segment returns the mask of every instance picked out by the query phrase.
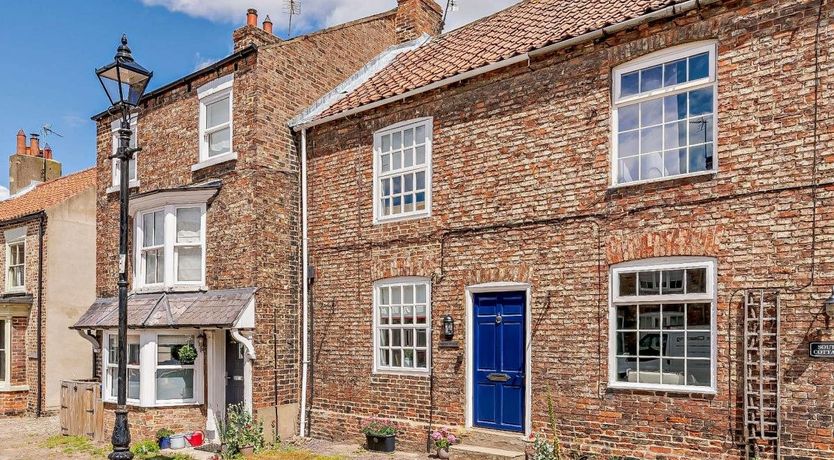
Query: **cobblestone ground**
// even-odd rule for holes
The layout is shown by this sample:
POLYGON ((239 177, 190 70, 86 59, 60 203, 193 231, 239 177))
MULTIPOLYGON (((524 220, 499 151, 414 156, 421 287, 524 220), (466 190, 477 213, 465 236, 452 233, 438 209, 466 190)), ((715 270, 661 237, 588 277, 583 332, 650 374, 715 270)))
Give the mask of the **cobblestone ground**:
MULTIPOLYGON (((55 459, 90 460, 103 460, 107 456, 88 453, 68 453, 61 448, 50 448, 46 446, 47 439, 59 433, 60 429, 58 416, 37 419, 28 417, 0 418, 0 460, 32 460, 55 459)), ((400 452, 392 454, 375 454, 365 451, 356 445, 337 444, 320 440, 301 440, 294 444, 299 448, 320 455, 333 456, 327 458, 380 460, 401 459, 424 459, 429 457, 425 454, 400 452)), ((294 459, 299 457, 287 455, 273 457, 279 460, 286 458, 294 459)), ((109 452, 109 445, 103 444, 95 447, 101 447, 103 452, 109 452)))

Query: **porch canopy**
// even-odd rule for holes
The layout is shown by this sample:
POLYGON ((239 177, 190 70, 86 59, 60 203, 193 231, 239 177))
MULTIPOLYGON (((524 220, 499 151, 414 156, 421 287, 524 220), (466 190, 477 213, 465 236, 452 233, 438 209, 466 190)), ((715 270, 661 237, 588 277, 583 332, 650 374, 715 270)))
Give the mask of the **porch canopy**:
MULTIPOLYGON (((245 329, 254 328, 254 295, 258 288, 251 287, 234 289, 185 292, 134 293, 128 296, 128 328, 207 328, 211 327, 245 329)), ((71 328, 75 329, 113 329, 118 327, 118 297, 97 299, 71 328)))

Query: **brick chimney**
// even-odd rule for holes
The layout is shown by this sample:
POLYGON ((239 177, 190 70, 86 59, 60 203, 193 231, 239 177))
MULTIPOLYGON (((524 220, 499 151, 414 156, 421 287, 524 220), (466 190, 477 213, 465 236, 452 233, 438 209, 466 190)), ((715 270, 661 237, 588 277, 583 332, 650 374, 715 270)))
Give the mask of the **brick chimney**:
POLYGON ((45 182, 62 176, 62 164, 52 158, 53 153, 51 148, 47 143, 41 151, 38 134, 30 134, 30 142, 28 146, 26 136, 23 130, 19 130, 16 137, 16 151, 9 159, 9 190, 12 195, 28 186, 33 182, 45 182))
POLYGON ((413 40, 425 33, 433 36, 440 33, 443 11, 440 5, 433 0, 398 0, 395 22, 395 29, 397 41, 401 43, 413 40))
POLYGON ((259 46, 280 43, 282 39, 272 34, 272 22, 267 15, 263 25, 263 29, 258 27, 258 14, 257 10, 251 8, 247 10, 246 19, 246 24, 233 32, 234 52, 253 44, 259 46))

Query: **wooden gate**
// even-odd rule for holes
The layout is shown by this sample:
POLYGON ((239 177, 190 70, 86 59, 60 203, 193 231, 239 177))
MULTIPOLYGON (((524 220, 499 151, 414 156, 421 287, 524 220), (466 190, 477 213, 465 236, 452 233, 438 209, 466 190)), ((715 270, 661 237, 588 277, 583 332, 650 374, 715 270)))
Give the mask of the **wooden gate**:
POLYGON ((61 401, 60 418, 61 434, 86 436, 96 441, 102 441, 104 436, 103 423, 104 413, 101 395, 101 383, 94 381, 62 381, 61 386, 61 391, 60 395, 61 401))

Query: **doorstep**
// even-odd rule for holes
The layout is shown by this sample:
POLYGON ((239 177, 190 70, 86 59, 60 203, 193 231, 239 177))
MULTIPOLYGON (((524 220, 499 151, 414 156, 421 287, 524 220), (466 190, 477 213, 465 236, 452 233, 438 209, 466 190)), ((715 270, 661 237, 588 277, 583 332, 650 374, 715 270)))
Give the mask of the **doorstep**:
POLYGON ((524 451, 502 449, 475 445, 459 444, 450 447, 450 458, 453 460, 524 460, 526 456, 524 451))
POLYGON ((196 460, 212 460, 216 454, 215 453, 198 450, 193 447, 188 447, 180 449, 161 449, 160 454, 171 456, 178 454, 184 454, 189 456, 196 460))

